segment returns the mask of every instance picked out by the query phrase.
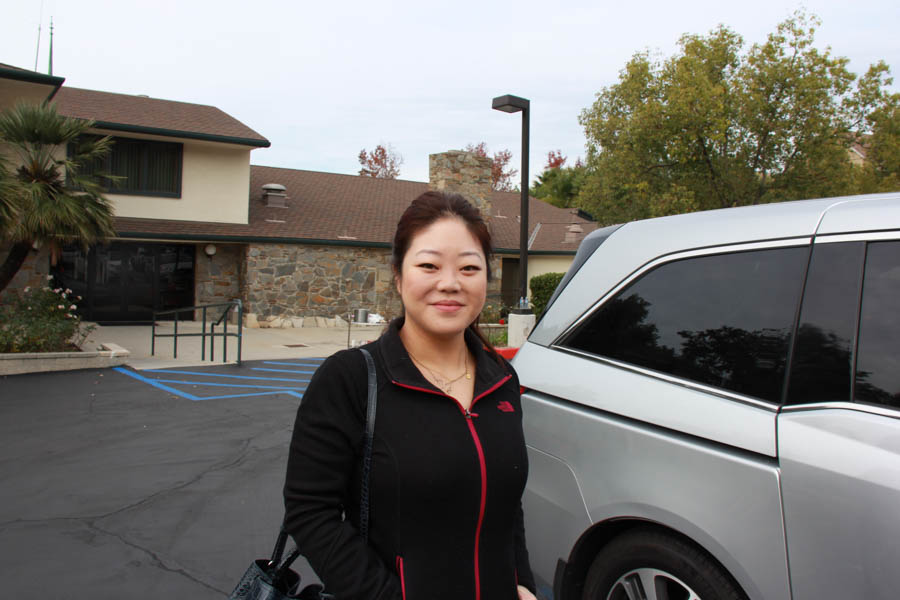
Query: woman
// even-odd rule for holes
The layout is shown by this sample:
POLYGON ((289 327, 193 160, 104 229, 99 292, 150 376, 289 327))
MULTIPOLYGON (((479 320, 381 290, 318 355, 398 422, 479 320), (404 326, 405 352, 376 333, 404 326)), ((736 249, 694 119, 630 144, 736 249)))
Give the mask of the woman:
POLYGON ((341 351, 325 361, 312 378, 299 409, 290 450, 285 488, 285 525, 329 591, 340 600, 534 600, 534 583, 525 546, 521 497, 527 477, 527 458, 522 430, 518 379, 510 366, 483 340, 475 324, 484 304, 490 272, 491 241, 488 230, 478 211, 459 195, 428 192, 415 199, 400 219, 394 238, 392 262, 396 287, 403 302, 404 316, 393 321, 378 340, 366 346, 376 363, 378 398, 371 480, 369 543, 357 535, 367 384, 364 355, 354 350, 341 351))

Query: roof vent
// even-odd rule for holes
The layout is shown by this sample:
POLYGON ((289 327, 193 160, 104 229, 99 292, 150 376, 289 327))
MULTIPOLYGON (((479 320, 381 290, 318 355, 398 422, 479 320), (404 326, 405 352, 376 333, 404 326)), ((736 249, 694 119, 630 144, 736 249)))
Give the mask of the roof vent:
POLYGON ((574 243, 579 235, 583 233, 583 228, 578 224, 571 224, 566 227, 566 232, 564 238, 564 243, 574 243))
POLYGON ((287 202, 286 187, 280 184, 272 183, 262 185, 263 193, 263 199, 266 203, 267 207, 287 208, 287 202))

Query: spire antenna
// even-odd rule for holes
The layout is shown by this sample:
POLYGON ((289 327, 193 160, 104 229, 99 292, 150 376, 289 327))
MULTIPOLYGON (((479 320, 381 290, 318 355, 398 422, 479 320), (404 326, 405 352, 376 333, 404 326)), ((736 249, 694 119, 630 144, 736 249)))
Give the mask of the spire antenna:
POLYGON ((49 69, 48 74, 52 76, 53 74, 53 21, 51 15, 50 24, 50 37, 49 60, 49 69))
POLYGON ((35 63, 34 67, 34 71, 37 72, 40 46, 41 31, 41 27, 43 10, 43 0, 41 2, 39 17, 38 31, 36 49, 35 63))

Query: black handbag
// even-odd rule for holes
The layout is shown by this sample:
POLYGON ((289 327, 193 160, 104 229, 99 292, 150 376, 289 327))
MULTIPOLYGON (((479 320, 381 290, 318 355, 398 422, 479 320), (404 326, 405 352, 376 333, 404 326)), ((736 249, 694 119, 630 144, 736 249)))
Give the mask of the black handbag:
MULTIPOLYGON (((296 547, 282 560, 288 536, 287 532, 282 526, 270 559, 256 559, 245 572, 229 597, 229 600, 333 600, 334 596, 325 592, 320 584, 301 585, 301 576, 290 567, 301 554, 296 547)), ((364 540, 368 540, 369 502, 369 479, 377 402, 377 382, 374 362, 368 350, 360 348, 366 360, 368 377, 367 404, 361 491, 360 516, 360 535, 364 540)))

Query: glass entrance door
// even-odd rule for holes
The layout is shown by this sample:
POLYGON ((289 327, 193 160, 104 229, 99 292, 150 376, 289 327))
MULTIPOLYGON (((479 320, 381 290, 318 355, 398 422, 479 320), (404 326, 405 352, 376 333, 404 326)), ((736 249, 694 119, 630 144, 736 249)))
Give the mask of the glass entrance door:
MULTIPOLYGON (((92 247, 86 257, 78 247, 66 248, 53 272, 58 284, 70 288, 83 298, 78 310, 85 319, 100 322, 144 322, 152 320, 152 311, 191 306, 194 302, 194 245, 114 242, 108 245, 92 247)), ((184 313, 183 318, 191 318, 191 313, 184 313)))

